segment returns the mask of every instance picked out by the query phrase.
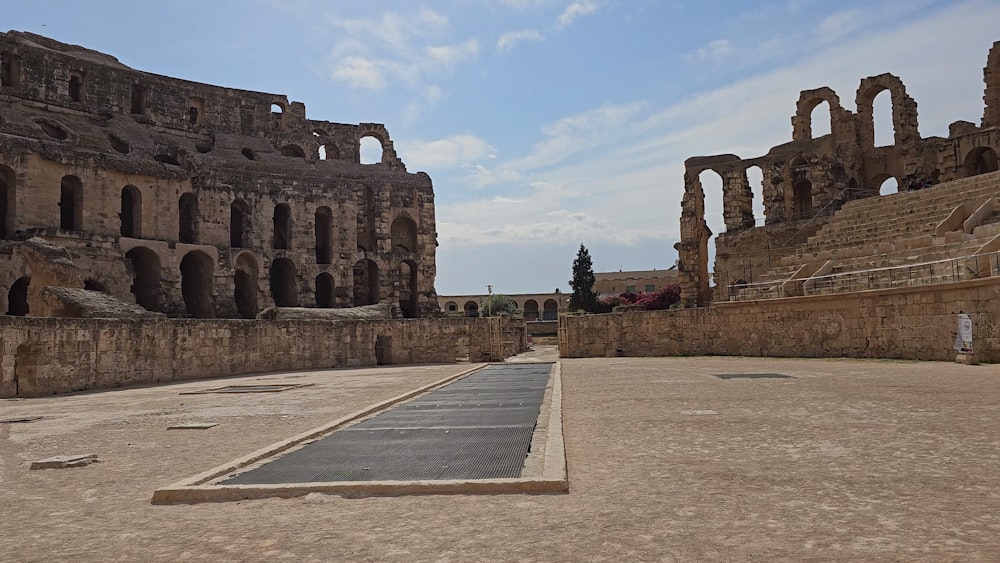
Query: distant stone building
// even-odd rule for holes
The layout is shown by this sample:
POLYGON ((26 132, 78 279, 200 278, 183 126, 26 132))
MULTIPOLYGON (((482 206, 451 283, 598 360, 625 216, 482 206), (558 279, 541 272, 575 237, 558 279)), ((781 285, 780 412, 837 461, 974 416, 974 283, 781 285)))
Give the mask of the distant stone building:
POLYGON ((25 32, 0 33, 0 285, 0 307, 10 315, 30 314, 29 291, 32 273, 12 249, 33 235, 66 249, 83 273, 85 286, 172 316, 252 318, 271 305, 333 308, 389 302, 395 316, 416 317, 439 313, 434 285, 436 241, 433 187, 426 173, 408 173, 383 124, 346 124, 307 119, 305 106, 282 95, 218 87, 132 70, 111 56, 25 32), (360 163, 360 145, 367 138, 381 147, 381 159, 372 165, 360 163))
POLYGON ((678 284, 678 273, 675 267, 664 270, 621 271, 613 272, 595 272, 595 279, 594 290, 600 298, 619 295, 626 292, 637 293, 658 291, 669 285, 678 284))
MULTIPOLYGON (((557 320, 560 312, 565 312, 568 303, 569 295, 559 292, 554 293, 532 294, 506 294, 516 302, 521 313, 525 320, 531 321, 544 320, 557 320)), ((439 307, 444 314, 452 316, 478 316, 480 307, 487 294, 478 295, 462 295, 438 296, 439 307)))

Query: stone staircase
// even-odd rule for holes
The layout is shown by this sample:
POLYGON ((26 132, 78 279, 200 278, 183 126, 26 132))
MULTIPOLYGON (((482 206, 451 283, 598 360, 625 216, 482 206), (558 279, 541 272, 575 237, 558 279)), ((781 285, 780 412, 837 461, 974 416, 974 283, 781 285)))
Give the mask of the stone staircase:
POLYGON ((997 270, 999 256, 985 256, 1000 250, 1000 171, 945 183, 922 190, 856 200, 846 204, 795 252, 783 258, 773 267, 755 276, 754 283, 730 288, 730 300, 754 300, 804 295, 839 293, 915 285, 946 283, 1000 274, 997 270))

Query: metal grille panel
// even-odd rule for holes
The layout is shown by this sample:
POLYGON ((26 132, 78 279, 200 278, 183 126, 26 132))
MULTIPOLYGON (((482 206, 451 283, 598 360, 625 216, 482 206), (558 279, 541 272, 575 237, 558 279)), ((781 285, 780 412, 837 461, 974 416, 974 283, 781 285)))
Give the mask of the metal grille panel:
POLYGON ((391 409, 344 430, 338 431, 252 470, 226 480, 221 484, 256 484, 357 481, 515 478, 520 476, 549 378, 551 364, 524 364, 520 365, 491 365, 462 379, 391 409))

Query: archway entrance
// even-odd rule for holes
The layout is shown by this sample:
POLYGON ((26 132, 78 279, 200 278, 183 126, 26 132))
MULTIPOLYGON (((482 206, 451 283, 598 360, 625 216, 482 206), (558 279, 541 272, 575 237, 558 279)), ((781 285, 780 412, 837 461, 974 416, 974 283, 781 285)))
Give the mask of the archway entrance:
POLYGON ((236 268, 234 274, 234 300, 237 311, 241 318, 252 319, 256 317, 258 310, 258 287, 257 283, 258 273, 257 262, 245 254, 241 254, 236 261, 236 268))
POLYGON ((375 262, 367 259, 357 261, 353 268, 353 285, 354 305, 357 306, 378 304, 380 300, 379 268, 375 262))
POLYGON ((316 291, 315 289, 316 306, 319 308, 334 308, 334 282, 332 274, 323 272, 316 277, 315 283, 316 291))
POLYGON ((281 307, 298 307, 298 293, 296 289, 296 268, 293 262, 286 258, 281 258, 274 261, 271 266, 269 274, 270 282, 270 290, 276 306, 281 307))
POLYGON ((966 158, 964 165, 966 176, 972 176, 997 171, 998 169, 998 157, 996 152, 990 147, 979 147, 969 152, 966 158))
POLYGON ((126 259, 129 263, 133 282, 130 290, 139 306, 151 311, 160 312, 161 308, 160 302, 161 296, 161 267, 158 255, 148 248, 136 247, 126 253, 126 259))
POLYGON ((28 288, 30 284, 30 277, 25 276, 18 279, 11 287, 8 293, 8 309, 6 314, 12 316, 25 316, 29 314, 28 297, 28 288))
POLYGON ((180 264, 182 293, 187 313, 195 318, 211 318, 215 316, 212 294, 212 286, 213 266, 211 258, 203 252, 193 251, 185 255, 180 264))
POLYGON ((419 307, 417 297, 417 269, 415 264, 411 261, 407 260, 400 263, 398 286, 399 306, 405 318, 415 318, 419 317, 419 307))

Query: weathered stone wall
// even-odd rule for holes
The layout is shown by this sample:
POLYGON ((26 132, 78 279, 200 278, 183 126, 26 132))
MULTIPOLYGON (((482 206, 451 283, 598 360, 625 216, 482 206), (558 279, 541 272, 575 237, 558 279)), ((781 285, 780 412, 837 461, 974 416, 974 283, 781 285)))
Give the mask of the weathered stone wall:
MULTIPOLYGON (((168 316, 250 318, 268 306, 344 307, 389 301, 398 317, 435 316, 439 311, 434 287, 436 242, 433 185, 427 174, 407 172, 384 125, 373 123, 345 124, 306 118, 306 106, 283 95, 232 89, 151 74, 128 68, 109 55, 28 33, 0 32, 0 237, 13 243, 36 235, 67 248, 92 286, 168 316), (367 137, 382 147, 379 161, 363 165, 359 146, 367 137)), ((8 290, 32 273, 16 257, 0 248, 0 313, 10 311, 8 290)))
POLYGON ((158 382, 201 379, 259 372, 368 366, 380 364, 451 363, 462 357, 480 361, 503 360, 495 355, 498 349, 508 356, 526 350, 524 322, 512 319, 420 319, 340 322, 149 319, 123 320, 0 317, 0 341, 2 345, 0 397, 30 396, 158 382), (493 337, 498 332, 489 322, 499 323, 504 346, 498 348, 493 337))
POLYGON ((709 307, 649 312, 631 312, 599 315, 563 316, 560 320, 560 356, 567 357, 714 355, 772 356, 777 357, 839 357, 892 358, 926 360, 953 360, 956 354, 952 347, 956 333, 957 313, 964 312, 972 315, 975 355, 981 361, 1000 362, 1000 283, 994 278, 926 288, 905 288, 838 295, 779 299, 753 302, 717 303, 709 307))

